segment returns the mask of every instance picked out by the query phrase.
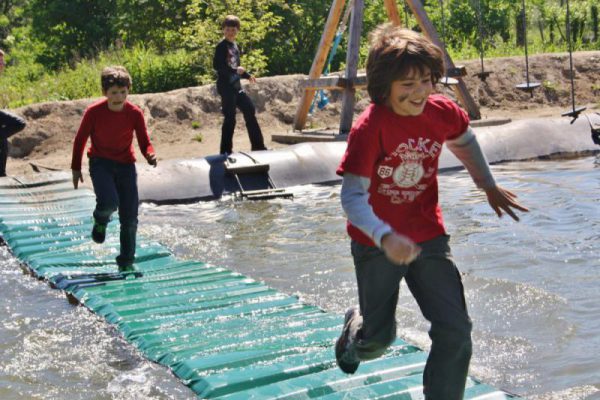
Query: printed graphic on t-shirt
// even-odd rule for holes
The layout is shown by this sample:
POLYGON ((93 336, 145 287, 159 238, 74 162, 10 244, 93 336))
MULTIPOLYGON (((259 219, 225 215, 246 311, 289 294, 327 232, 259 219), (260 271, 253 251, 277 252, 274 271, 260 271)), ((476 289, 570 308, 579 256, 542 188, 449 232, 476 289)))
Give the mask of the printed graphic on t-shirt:
POLYGON ((412 202, 428 187, 435 172, 435 161, 439 156, 443 144, 431 139, 419 137, 418 139, 409 139, 399 145, 392 153, 385 157, 377 169, 377 174, 380 179, 377 189, 378 194, 389 197, 392 204, 399 204, 407 202, 412 202))
POLYGON ((228 64, 231 68, 235 68, 234 69, 238 67, 237 63, 238 51, 237 47, 234 45, 235 46, 230 46, 228 49, 228 64))

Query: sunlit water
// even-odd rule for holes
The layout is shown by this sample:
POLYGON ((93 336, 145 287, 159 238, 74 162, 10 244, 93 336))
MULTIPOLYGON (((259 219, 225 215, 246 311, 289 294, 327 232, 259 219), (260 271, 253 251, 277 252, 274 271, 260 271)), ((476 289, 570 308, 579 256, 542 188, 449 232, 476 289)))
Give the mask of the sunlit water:
MULTIPOLYGON (((463 275, 468 305, 474 324, 474 351, 471 374, 495 386, 535 399, 600 399, 600 199, 600 168, 592 157, 574 160, 509 163, 492 167, 498 182, 518 194, 521 202, 532 210, 518 224, 505 217, 498 220, 465 172, 444 173, 440 179, 440 195, 455 259, 463 275)), ((298 294, 305 301, 341 315, 345 308, 356 303, 355 277, 339 199, 339 186, 309 186, 293 188, 295 199, 260 202, 236 202, 229 198, 218 202, 173 206, 143 205, 140 217, 140 234, 166 244, 179 258, 200 260, 224 266, 263 281, 282 292, 298 294)), ((70 307, 60 292, 49 289, 47 285, 22 275, 15 260, 4 249, 0 255, 0 399, 167 399, 191 398, 194 394, 163 368, 145 360, 107 324, 82 307, 70 307)), ((400 336, 424 348, 428 346, 427 326, 408 290, 403 285, 397 315, 400 336)))

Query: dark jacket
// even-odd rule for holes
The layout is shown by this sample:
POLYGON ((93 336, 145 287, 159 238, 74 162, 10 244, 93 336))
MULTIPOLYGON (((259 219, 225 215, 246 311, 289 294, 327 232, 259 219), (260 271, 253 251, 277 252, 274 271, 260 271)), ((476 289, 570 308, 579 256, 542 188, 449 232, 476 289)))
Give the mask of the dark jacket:
POLYGON ((241 90, 241 78, 249 79, 251 75, 246 72, 240 76, 237 72, 237 69, 240 65, 240 50, 236 43, 232 43, 225 39, 224 39, 216 46, 213 61, 213 67, 217 72, 217 86, 220 90, 223 89, 229 88, 237 90, 241 90))

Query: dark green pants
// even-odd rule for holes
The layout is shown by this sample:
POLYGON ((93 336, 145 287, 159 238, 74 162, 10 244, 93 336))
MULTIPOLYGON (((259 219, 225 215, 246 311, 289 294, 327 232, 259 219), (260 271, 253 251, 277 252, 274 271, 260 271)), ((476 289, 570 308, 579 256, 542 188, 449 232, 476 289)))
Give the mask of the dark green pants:
POLYGON ((394 340, 396 336, 396 324, 395 315, 401 279, 405 279, 424 316, 431 324, 429 335, 432 341, 431 349, 424 372, 424 392, 427 400, 447 400, 462 399, 472 350, 471 335, 472 324, 467 312, 461 277, 451 257, 448 236, 443 235, 420 244, 422 251, 418 258, 409 265, 397 265, 390 262, 382 251, 375 247, 365 246, 353 241, 351 246, 356 269, 360 308, 363 320, 356 344, 357 352, 362 361, 379 357, 394 340))

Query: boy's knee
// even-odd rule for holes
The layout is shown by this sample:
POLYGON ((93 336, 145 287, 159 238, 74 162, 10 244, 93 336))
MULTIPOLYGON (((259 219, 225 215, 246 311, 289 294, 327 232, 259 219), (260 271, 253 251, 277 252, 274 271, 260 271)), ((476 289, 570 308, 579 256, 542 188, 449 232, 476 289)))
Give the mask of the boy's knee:
POLYGON ((244 107, 242 111, 244 116, 247 117, 253 116, 256 114, 256 110, 254 105, 250 102, 248 102, 244 107))
POLYGON ((96 208, 97 212, 104 214, 111 214, 115 212, 118 208, 118 202, 112 201, 103 201, 98 203, 96 208))
POLYGON ((467 321, 457 326, 445 326, 438 324, 437 326, 433 325, 430 333, 431 341, 447 348, 452 348, 456 349, 470 357, 472 353, 472 342, 471 335, 472 325, 471 321, 467 321))

